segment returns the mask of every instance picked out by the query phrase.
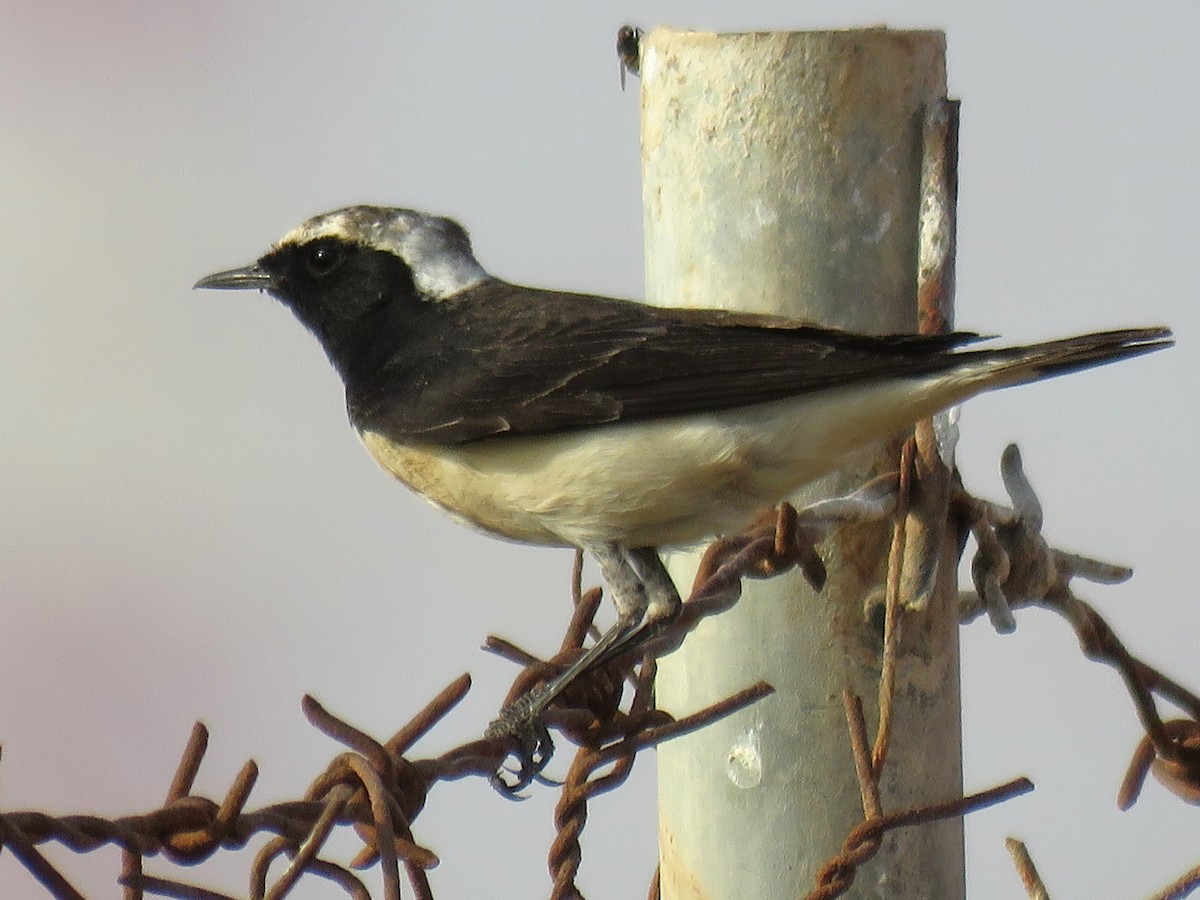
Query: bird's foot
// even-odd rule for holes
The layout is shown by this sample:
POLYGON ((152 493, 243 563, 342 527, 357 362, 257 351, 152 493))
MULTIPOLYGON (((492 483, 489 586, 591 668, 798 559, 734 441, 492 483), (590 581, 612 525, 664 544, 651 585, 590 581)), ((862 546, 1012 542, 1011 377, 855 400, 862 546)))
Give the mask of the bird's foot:
POLYGON ((554 746, 548 729, 540 717, 550 699, 554 685, 553 681, 532 689, 504 707, 485 731, 485 738, 514 737, 517 744, 489 779, 495 789, 509 799, 525 799, 521 792, 536 780, 542 780, 541 774, 553 756, 554 746), (510 767, 506 764, 510 758, 515 758, 516 768, 510 767))
MULTIPOLYGON (((503 767, 491 778, 493 787, 513 799, 535 780, 542 780, 541 773, 549 762, 555 748, 542 718, 549 706, 578 684, 580 679, 592 674, 616 657, 628 651, 632 643, 636 644, 645 629, 644 625, 627 625, 618 623, 562 671, 549 680, 534 687, 503 708, 484 733, 487 738, 514 737, 518 746, 509 754, 518 761, 515 770, 503 767)), ((614 707, 619 698, 623 675, 618 675, 615 681, 600 687, 601 695, 609 698, 614 707)), ((590 708, 594 704, 583 698, 587 695, 586 691, 579 697, 573 696, 567 706, 590 708)))

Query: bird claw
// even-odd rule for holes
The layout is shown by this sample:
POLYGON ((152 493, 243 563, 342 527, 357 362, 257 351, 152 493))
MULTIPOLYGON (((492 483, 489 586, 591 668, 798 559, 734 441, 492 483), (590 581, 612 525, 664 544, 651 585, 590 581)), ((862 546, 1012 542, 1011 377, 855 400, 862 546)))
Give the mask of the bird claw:
POLYGON ((541 774, 553 756, 554 745, 547 727, 540 719, 546 685, 527 692, 503 708, 497 718, 491 722, 485 732, 485 738, 513 737, 516 741, 516 747, 508 753, 498 768, 488 779, 493 787, 508 799, 519 800, 526 798, 520 793, 534 782, 544 780, 541 774), (515 768, 508 766, 507 761, 511 756, 518 763, 515 768))

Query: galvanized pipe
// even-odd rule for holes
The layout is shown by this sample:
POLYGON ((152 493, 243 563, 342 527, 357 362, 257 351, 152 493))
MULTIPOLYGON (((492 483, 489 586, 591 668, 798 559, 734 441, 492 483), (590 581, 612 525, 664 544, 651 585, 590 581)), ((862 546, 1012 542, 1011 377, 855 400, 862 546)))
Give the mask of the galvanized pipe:
MULTIPOLYGON (((872 30, 814 33, 705 34, 659 29, 641 38, 641 69, 647 297, 660 305, 720 307, 786 315, 848 329, 875 332, 916 331, 924 114, 946 95, 943 34, 872 30)), ((659 749, 661 879, 664 898, 796 898, 811 889, 815 872, 863 816, 840 695, 847 685, 861 696, 874 722, 882 639, 863 606, 882 592, 891 529, 886 523, 845 529, 827 544, 828 584, 816 594, 796 575, 751 584, 736 608, 699 626, 680 651, 660 661, 659 705, 683 714, 766 677, 779 692, 755 707, 659 749)), ((895 729, 881 790, 885 810, 961 795, 957 634, 952 610, 936 598, 905 632, 897 674, 895 729)), ((903 830, 886 838, 880 853, 860 871, 850 897, 955 898, 963 894, 962 823, 952 822, 903 830)), ((876 474, 896 467, 899 442, 891 441, 858 456, 793 499, 800 505, 847 491, 876 474)), ((677 553, 670 562, 677 584, 689 585, 697 556, 677 553)), ((953 588, 953 564, 942 585, 953 588)))

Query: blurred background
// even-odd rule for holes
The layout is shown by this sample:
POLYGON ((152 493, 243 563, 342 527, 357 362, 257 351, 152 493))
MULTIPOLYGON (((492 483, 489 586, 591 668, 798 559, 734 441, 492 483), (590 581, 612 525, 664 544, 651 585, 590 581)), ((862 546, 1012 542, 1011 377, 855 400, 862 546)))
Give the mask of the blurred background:
MULTIPOLYGON (((879 2, 410 3, 1 1, 0 18, 0 808, 123 814, 159 805, 195 718, 213 731, 198 790, 220 796, 247 757, 262 766, 251 806, 296 797, 339 748, 304 722, 298 700, 306 690, 359 726, 385 738, 460 671, 473 672, 476 690, 417 751, 429 756, 477 735, 499 705, 513 668, 477 650, 493 630, 539 652, 553 649, 564 624, 571 553, 504 544, 466 531, 392 483, 373 465, 346 424, 340 386, 317 345, 277 303, 262 295, 191 293, 198 276, 251 261, 302 218, 352 201, 404 205, 457 216, 470 227, 478 256, 493 273, 529 284, 642 296, 638 83, 620 91, 613 35, 624 21, 710 30, 814 29, 885 24, 947 31, 951 94, 962 98, 958 325, 1020 341, 1126 324, 1172 324, 1181 346, 1167 354, 974 401, 963 411, 959 461, 968 487, 999 500, 998 454, 1016 439, 1047 510, 1046 531, 1057 545, 1137 567, 1126 586, 1081 588, 1134 651, 1196 689, 1200 616, 1191 557, 1200 492, 1194 461, 1200 423, 1196 247, 1200 234, 1200 6, 1192 2, 879 2)), ((978 789, 1027 773, 1037 792, 967 819, 971 897, 1022 895, 1001 840, 1010 833, 1026 839, 1051 891, 1077 897, 1142 897, 1197 863, 1197 813, 1153 783, 1131 813, 1117 813, 1113 797, 1140 730, 1116 673, 1082 659, 1071 631, 1054 615, 1026 610, 1013 637, 997 637, 982 620, 963 630, 966 788, 978 789)), ((415 835, 443 857, 432 883, 440 898, 546 896, 553 790, 507 804, 479 780, 436 787, 415 835)), ((591 897, 643 897, 656 861, 653 760, 648 753, 622 791, 593 803, 580 887, 591 897)), ((117 852, 75 858, 52 846, 47 852, 88 896, 116 897, 117 852)), ((243 894, 248 856, 212 862, 182 877, 243 894)), ((0 892, 6 899, 43 896, 7 853, 0 857, 0 892)), ((297 896, 330 897, 332 887, 315 881, 297 896)))

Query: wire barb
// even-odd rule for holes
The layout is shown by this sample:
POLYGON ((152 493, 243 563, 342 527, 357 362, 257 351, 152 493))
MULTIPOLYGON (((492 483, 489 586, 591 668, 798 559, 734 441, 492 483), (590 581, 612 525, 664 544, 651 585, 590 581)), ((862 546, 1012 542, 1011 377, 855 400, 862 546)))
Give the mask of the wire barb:
POLYGON ((1029 900, 1049 900, 1049 894, 1036 868, 1025 844, 1017 839, 1010 837, 1005 839, 1005 845, 1011 856, 1029 900))

